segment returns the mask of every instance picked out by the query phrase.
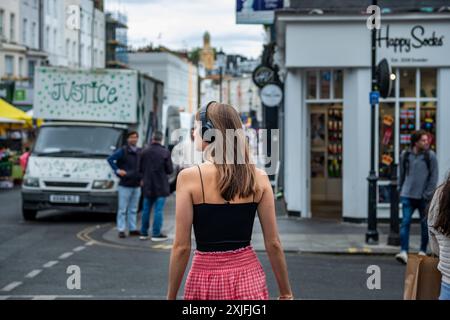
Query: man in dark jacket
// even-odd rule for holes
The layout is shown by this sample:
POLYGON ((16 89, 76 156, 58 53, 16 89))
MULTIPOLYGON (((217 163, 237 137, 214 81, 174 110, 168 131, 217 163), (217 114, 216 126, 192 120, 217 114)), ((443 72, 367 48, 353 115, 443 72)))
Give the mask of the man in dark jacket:
POLYGON ((108 162, 115 173, 120 179, 118 190, 118 202, 117 227, 120 238, 124 238, 127 225, 128 223, 129 236, 136 236, 141 235, 137 229, 137 216, 138 206, 141 194, 141 176, 139 170, 139 166, 141 149, 137 147, 138 133, 133 131, 128 133, 127 145, 119 149, 107 159, 108 162))
POLYGON ((152 241, 162 241, 167 240, 167 236, 161 232, 163 221, 163 211, 166 197, 170 195, 170 189, 167 175, 173 173, 173 168, 170 151, 161 144, 163 137, 162 132, 156 131, 152 136, 152 142, 150 146, 143 151, 140 164, 140 172, 143 178, 143 191, 144 199, 142 215, 141 240, 148 240, 148 233, 151 210, 154 204, 155 206, 152 235, 152 241))
POLYGON ((438 165, 435 153, 429 149, 429 137, 426 131, 420 130, 411 135, 411 147, 402 153, 400 164, 400 173, 399 180, 400 196, 403 213, 402 222, 400 232, 401 252, 395 256, 400 263, 406 264, 408 259, 410 226, 413 214, 416 209, 419 211, 421 226, 421 242, 419 255, 426 255, 428 242, 428 230, 426 209, 432 197, 438 181, 438 165))

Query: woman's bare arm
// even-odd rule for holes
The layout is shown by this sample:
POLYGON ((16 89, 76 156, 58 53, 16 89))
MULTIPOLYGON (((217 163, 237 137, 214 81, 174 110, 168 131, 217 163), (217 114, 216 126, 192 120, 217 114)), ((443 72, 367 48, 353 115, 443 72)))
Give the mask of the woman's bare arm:
POLYGON ((179 174, 177 179, 176 198, 176 210, 175 237, 171 253, 169 271, 169 281, 167 299, 171 300, 175 300, 179 289, 189 260, 191 249, 191 233, 193 217, 193 207, 189 184, 192 179, 190 177, 192 170, 190 169, 184 169, 179 174))
POLYGON ((278 232, 275 211, 274 197, 271 185, 266 174, 258 170, 258 176, 259 184, 262 189, 262 197, 258 206, 258 214, 263 233, 265 246, 274 274, 277 281, 280 293, 280 298, 287 298, 292 297, 292 292, 289 281, 287 267, 285 258, 278 232))

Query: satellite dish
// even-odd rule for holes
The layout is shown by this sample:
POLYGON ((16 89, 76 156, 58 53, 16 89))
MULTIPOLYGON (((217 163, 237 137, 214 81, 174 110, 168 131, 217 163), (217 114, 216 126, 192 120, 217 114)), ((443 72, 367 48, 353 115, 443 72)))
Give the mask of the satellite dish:
POLYGON ((377 78, 380 95, 381 97, 386 98, 389 96, 392 88, 391 71, 389 64, 386 59, 382 59, 384 60, 381 60, 377 67, 377 78))

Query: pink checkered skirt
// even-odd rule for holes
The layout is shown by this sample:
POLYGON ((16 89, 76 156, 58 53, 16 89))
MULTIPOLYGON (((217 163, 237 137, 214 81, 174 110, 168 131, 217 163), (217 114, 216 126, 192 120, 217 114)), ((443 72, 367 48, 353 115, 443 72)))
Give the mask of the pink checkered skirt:
POLYGON ((184 296, 184 300, 266 300, 269 298, 265 274, 255 252, 251 246, 236 250, 221 252, 205 252, 195 251, 191 268, 186 281, 184 296))

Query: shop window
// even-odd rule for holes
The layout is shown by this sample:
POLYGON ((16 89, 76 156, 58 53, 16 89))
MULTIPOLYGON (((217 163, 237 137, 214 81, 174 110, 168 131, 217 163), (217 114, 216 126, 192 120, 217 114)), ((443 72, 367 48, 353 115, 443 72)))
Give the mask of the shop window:
POLYGON ((429 133, 430 143, 430 148, 434 151, 436 151, 436 102, 422 102, 420 108, 420 127, 429 133))
POLYGON ((331 71, 320 71, 320 99, 330 99, 330 91, 331 75, 331 71))
POLYGON ((342 146, 343 142, 342 138, 343 126, 343 113, 342 108, 330 107, 328 110, 328 161, 327 165, 329 178, 342 178, 342 146))
POLYGON ((395 103, 380 103, 379 110, 379 133, 380 131, 379 140, 379 178, 382 180, 386 179, 390 179, 392 171, 392 165, 395 160, 395 103))
POLYGON ((342 99, 343 97, 343 74, 342 70, 335 70, 333 74, 334 92, 334 98, 337 99, 342 99))
POLYGON ((410 98, 412 97, 416 97, 416 69, 401 69, 400 72, 400 96, 401 98, 406 97, 410 98))
POLYGON ((435 98, 436 96, 436 69, 421 69, 421 76, 420 97, 422 98, 435 98))
POLYGON ((315 99, 317 98, 316 93, 317 92, 316 87, 317 82, 316 75, 316 71, 308 71, 307 74, 307 85, 308 95, 307 93, 308 99, 315 99))
POLYGON ((410 147, 411 135, 416 129, 415 123, 416 123, 416 102, 400 102, 400 124, 399 122, 400 129, 400 147, 399 154, 410 147))

